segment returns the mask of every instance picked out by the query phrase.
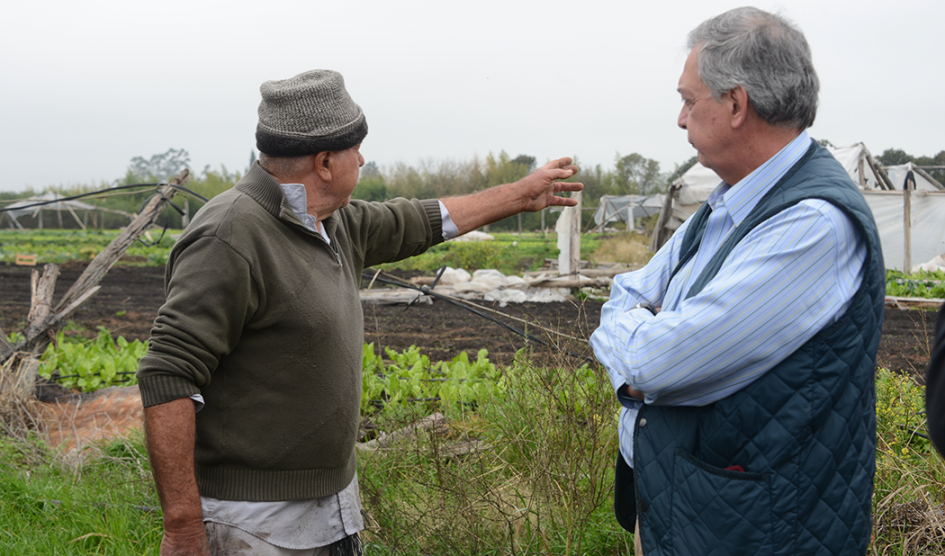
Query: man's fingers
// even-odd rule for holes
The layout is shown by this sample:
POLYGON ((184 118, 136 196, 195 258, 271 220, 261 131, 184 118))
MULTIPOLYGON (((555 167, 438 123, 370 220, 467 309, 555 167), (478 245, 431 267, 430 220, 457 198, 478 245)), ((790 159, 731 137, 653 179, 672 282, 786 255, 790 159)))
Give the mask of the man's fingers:
POLYGON ((558 159, 550 161, 543 167, 546 169, 557 169, 564 168, 572 164, 573 160, 569 157, 563 157, 558 159))
POLYGON ((563 191, 582 191, 584 187, 583 183, 579 182, 554 182, 556 192, 563 191))
POLYGON ((548 206, 554 205, 555 206, 577 206, 577 200, 572 198, 554 196, 548 206))

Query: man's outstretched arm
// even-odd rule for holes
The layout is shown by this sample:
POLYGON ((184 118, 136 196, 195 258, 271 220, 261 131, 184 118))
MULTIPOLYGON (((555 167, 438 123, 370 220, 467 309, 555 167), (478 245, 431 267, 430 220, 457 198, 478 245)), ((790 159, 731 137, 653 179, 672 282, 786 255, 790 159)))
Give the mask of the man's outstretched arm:
POLYGON ((573 159, 566 157, 550 162, 517 182, 501 185, 469 195, 441 199, 460 234, 466 233, 482 226, 526 211, 533 212, 541 210, 549 206, 574 206, 578 202, 574 199, 559 196, 556 194, 566 191, 582 191, 583 184, 575 182, 562 182, 557 180, 567 179, 577 173, 578 168, 571 164, 573 159))
POLYGON ((169 402, 148 407, 144 411, 146 436, 152 469, 163 510, 164 530, 160 554, 164 556, 210 556, 210 549, 202 517, 202 512, 194 465, 195 425, 195 413, 194 402, 189 398, 180 398, 169 402))

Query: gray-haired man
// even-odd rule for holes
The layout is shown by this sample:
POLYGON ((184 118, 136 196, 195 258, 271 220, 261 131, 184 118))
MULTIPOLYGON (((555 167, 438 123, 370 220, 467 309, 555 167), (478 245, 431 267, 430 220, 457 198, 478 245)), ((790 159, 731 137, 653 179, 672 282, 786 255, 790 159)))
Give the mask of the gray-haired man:
POLYGON ((448 238, 523 211, 576 203, 555 193, 581 190, 582 184, 559 182, 578 171, 567 157, 551 162, 522 180, 468 196, 425 201, 398 199, 382 204, 349 200, 364 161, 359 147, 368 130, 362 109, 348 96, 340 73, 318 70, 263 84, 256 137, 261 159, 233 189, 214 198, 197 215, 176 244, 167 266, 167 302, 160 310, 138 375, 145 411, 147 441, 164 515, 165 533, 160 554, 360 554, 359 530, 363 529, 357 488, 355 444, 359 420, 363 323, 358 292, 362 268, 415 255, 448 238))
POLYGON ((875 402, 873 372, 884 307, 884 268, 875 223, 860 192, 834 158, 806 135, 817 110, 818 83, 805 37, 783 18, 752 8, 738 8, 704 22, 689 35, 690 52, 677 88, 684 102, 677 120, 702 162, 724 180, 701 208, 641 270, 617 277, 591 342, 597 357, 606 368, 622 406, 615 506, 619 523, 636 534, 643 554, 864 554, 870 537, 872 480, 875 466, 875 402))

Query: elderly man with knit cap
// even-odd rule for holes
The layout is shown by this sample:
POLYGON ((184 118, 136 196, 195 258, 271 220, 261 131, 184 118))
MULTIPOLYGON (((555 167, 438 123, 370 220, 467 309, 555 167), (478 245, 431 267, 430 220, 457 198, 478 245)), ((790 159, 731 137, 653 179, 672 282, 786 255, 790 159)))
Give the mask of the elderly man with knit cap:
POLYGON ((199 212, 174 247, 165 272, 167 300, 154 323, 147 355, 138 370, 150 456, 165 518, 161 555, 196 554, 334 555, 361 553, 358 532, 363 529, 357 483, 355 444, 359 421, 363 320, 358 292, 362 268, 414 256, 445 240, 522 211, 536 211, 552 205, 571 206, 576 202, 556 193, 581 190, 582 184, 559 182, 578 171, 567 157, 553 161, 519 181, 463 197, 371 203, 350 200, 364 160, 359 149, 368 129, 363 111, 350 97, 338 72, 315 70, 284 80, 263 83, 256 138, 261 158, 234 188, 216 197, 199 212))

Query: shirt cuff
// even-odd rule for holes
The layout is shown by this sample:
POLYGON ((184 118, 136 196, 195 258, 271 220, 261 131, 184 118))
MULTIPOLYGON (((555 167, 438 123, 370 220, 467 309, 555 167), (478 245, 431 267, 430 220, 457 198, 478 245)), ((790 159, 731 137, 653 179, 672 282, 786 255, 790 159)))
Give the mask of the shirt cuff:
POLYGON ((195 412, 199 412, 203 408, 205 404, 205 400, 201 394, 195 394, 188 397, 194 401, 195 408, 195 412))
POLYGON ((438 201, 441 215, 442 225, 442 236, 444 241, 451 239, 459 235, 459 231, 456 225, 452 221, 446 206, 440 201, 438 201))

